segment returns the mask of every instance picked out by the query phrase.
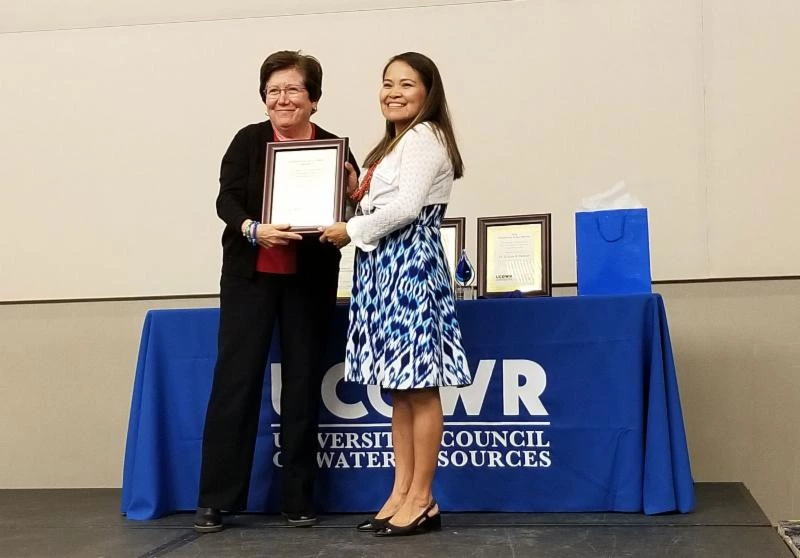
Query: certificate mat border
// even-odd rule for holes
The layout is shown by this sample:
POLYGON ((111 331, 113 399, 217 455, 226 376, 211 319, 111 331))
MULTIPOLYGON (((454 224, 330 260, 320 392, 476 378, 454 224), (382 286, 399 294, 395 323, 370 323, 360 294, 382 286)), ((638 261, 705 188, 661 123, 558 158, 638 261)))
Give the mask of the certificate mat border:
MULTIPOLYGON (((265 170, 262 209, 261 219, 263 223, 271 223, 275 154, 280 151, 337 148, 337 169, 336 173, 335 198, 333 222, 343 222, 345 215, 344 182, 344 166, 348 150, 348 138, 332 138, 330 139, 268 142, 266 146, 265 161, 265 170)), ((303 233, 318 233, 317 226, 307 226, 303 227, 292 227, 292 232, 303 233)))
MULTIPOLYGON (((465 246, 466 224, 466 217, 449 217, 442 219, 440 229, 451 228, 455 228, 455 235, 456 239, 455 246, 454 262, 457 266, 461 253, 465 246)), ((455 268, 450 270, 451 276, 451 285, 455 290, 455 268)))
POLYGON ((526 297, 551 296, 552 288, 551 249, 551 213, 537 214, 484 217, 477 219, 478 233, 478 297, 507 297, 509 292, 490 292, 486 291, 487 283, 487 232, 490 227, 500 227, 510 225, 540 225, 541 233, 542 263, 542 289, 524 292, 521 294, 526 297))

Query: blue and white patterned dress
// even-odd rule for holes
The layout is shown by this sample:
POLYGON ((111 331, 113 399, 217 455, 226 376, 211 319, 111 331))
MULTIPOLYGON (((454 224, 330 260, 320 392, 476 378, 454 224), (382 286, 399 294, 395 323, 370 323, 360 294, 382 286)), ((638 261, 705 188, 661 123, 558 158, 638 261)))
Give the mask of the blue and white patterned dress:
POLYGON ((471 381, 454 307, 452 288, 439 229, 446 207, 443 203, 424 207, 419 217, 412 223, 382 238, 376 250, 368 252, 357 250, 345 362, 347 380, 367 384, 376 384, 387 389, 406 389, 468 385, 471 381))
POLYGON ((468 385, 472 381, 462 343, 461 333, 455 311, 450 275, 439 230, 453 183, 453 171, 447 151, 429 124, 420 124, 411 129, 375 170, 370 189, 371 199, 361 204, 371 214, 354 217, 348 224, 348 232, 357 246, 345 360, 345 378, 349 381, 380 386, 385 389, 399 390, 468 385))

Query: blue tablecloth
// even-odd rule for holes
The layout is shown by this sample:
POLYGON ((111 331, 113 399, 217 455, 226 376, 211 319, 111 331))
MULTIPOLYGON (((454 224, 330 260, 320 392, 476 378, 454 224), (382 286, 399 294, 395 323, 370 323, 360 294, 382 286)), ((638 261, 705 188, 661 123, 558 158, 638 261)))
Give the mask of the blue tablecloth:
MULTIPOLYGON (((476 300, 457 303, 468 359, 476 381, 467 388, 442 390, 445 430, 434 489, 442 508, 449 511, 550 511, 690 512, 694 507, 693 485, 665 311, 660 295, 649 295, 476 300)), ((203 424, 216 354, 218 309, 150 310, 145 319, 133 392, 123 476, 122 511, 131 519, 151 519, 179 510, 193 510, 196 505, 203 424)), ((322 512, 375 511, 388 493, 392 482, 389 406, 378 389, 341 382, 347 309, 343 305, 337 309, 330 347, 308 347, 327 351, 330 366, 324 378, 320 435, 318 509, 322 512)), ((261 419, 249 499, 249 511, 276 511, 278 484, 272 471, 280 462, 278 435, 279 350, 274 342, 264 386, 261 419)))

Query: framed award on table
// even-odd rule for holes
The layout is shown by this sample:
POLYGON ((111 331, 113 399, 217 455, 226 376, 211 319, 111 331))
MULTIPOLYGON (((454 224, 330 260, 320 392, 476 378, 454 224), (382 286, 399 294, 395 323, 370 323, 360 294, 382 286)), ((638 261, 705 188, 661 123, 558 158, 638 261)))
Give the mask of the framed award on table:
POLYGON ((304 233, 317 233, 319 228, 344 220, 345 207, 344 190, 345 170, 344 165, 348 150, 348 138, 274 142, 267 143, 266 152, 263 205, 261 221, 265 223, 290 225, 293 232, 304 233))
POLYGON ((351 296, 355 263, 356 248, 354 243, 350 243, 341 249, 341 256, 338 279, 337 292, 337 302, 343 303, 348 302, 351 296))
POLYGON ((552 288, 551 259, 551 214, 538 214, 483 218, 478 218, 478 297, 502 297, 517 292, 524 296, 550 296, 552 288))
POLYGON ((465 225, 466 219, 463 217, 454 217, 452 218, 443 218, 440 229, 442 242, 445 252, 446 259, 453 287, 456 285, 455 278, 456 266, 460 255, 465 245, 465 225))

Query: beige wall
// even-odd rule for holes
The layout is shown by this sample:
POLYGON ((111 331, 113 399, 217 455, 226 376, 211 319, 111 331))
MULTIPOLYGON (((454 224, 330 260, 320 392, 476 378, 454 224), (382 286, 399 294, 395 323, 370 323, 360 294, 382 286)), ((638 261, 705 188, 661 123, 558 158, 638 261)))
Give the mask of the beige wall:
POLYGON ((800 404, 800 280, 692 284, 661 286, 668 314, 695 479, 699 481, 744 481, 772 521, 800 517, 800 435, 796 426, 800 404))
MULTIPOLYGON (((392 53, 417 49, 432 56, 441 68, 467 172, 455 186, 448 214, 467 218, 524 213, 552 213, 554 281, 567 283, 575 281, 574 214, 582 199, 623 180, 649 210, 653 274, 661 280, 800 274, 793 211, 800 203, 797 132, 800 127, 800 3, 795 0, 524 0, 489 2, 459 0, 377 0, 344 0, 189 2, 106 0, 98 10, 85 9, 90 0, 66 0, 45 11, 39 3, 15 1, 0 5, 0 121, 7 132, 0 137, 0 182, 11 190, 0 205, 0 253, 13 255, 13 266, 0 266, 0 301, 163 296, 214 293, 217 285, 219 223, 213 211, 220 157, 237 128, 264 117, 255 89, 257 69, 268 51, 298 47, 321 57, 325 70, 324 93, 314 120, 324 127, 350 137, 354 154, 364 157, 384 124, 376 103, 380 69, 392 53), (29 226, 34 216, 65 215, 56 235, 47 227, 29 226), (42 165, 43 137, 53 138, 42 165), (58 281, 39 271, 43 260, 58 281), (191 222, 191 243, 183 230, 191 222)), ((467 230, 467 247, 476 246, 473 226, 467 230)))
MULTIPOLYGON (((795 419, 800 405, 800 280, 751 282, 666 285, 660 286, 667 306, 695 479, 699 481, 744 481, 773 521, 800 516, 800 450, 795 419)), ((120 487, 125 437, 137 351, 144 314, 149 308, 215 306, 216 299, 189 300, 0 305, 0 469, 0 488, 120 487)), ((560 295, 571 289, 558 289, 560 295)))

